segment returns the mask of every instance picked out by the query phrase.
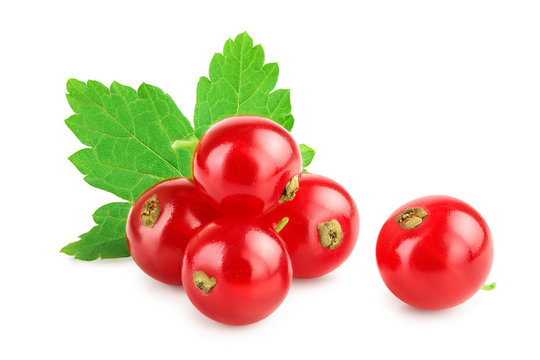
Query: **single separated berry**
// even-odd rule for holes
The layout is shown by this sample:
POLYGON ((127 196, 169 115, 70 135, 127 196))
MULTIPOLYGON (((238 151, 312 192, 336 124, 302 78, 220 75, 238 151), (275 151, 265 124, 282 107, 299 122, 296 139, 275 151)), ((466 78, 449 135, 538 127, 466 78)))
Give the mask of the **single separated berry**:
POLYGON ((381 228, 376 245, 376 255, 379 272, 388 289, 397 297, 411 306, 432 310, 449 308, 460 304, 472 297, 482 286, 486 280, 493 262, 494 250, 491 232, 486 222, 476 210, 466 203, 458 199, 446 196, 427 196, 405 204, 393 212, 381 228))

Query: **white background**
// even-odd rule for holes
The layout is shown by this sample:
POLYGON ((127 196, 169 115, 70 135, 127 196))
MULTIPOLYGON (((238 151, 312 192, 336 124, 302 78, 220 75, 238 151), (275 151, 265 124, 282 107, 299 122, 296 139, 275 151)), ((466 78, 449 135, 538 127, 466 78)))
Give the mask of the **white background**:
POLYGON ((540 4, 536 1, 342 1, 192 2, 188 5, 170 1, 107 1, 13 1, 0 4, 0 58, 1 236, 0 359, 198 359, 321 358, 406 359, 539 358, 538 339, 539 308, 540 196, 539 145, 540 89, 540 4), (62 121, 72 114, 64 96, 67 78, 94 79, 109 85, 114 80, 136 88, 143 80, 168 92, 187 116, 192 119, 198 76, 206 75, 213 52, 221 51, 224 41, 245 30, 265 48, 267 61, 280 62, 279 88, 291 88, 296 139, 318 150, 310 171, 330 176, 345 186, 357 201, 362 219, 358 245, 349 260, 333 274, 314 280, 294 281, 287 299, 272 316, 252 326, 234 327, 217 324, 197 312, 180 288, 163 285, 145 276, 130 259, 82 262, 59 253, 61 247, 92 227, 92 211, 116 197, 88 186, 66 158, 82 146, 62 121), (428 194, 449 194, 469 202, 486 218, 495 238, 495 263, 487 282, 497 281, 497 290, 477 293, 469 302, 447 311, 419 311, 398 301, 385 287, 377 271, 374 252, 378 229, 393 210, 409 200, 428 194))

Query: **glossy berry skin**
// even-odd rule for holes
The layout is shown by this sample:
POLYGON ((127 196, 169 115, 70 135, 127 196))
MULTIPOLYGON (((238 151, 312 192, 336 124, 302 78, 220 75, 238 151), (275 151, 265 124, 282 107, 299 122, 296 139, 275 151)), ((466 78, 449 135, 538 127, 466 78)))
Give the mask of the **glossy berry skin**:
POLYGON ((190 239, 200 228, 220 215, 204 201, 192 181, 185 178, 176 178, 163 181, 150 188, 137 199, 129 213, 126 226, 126 237, 129 250, 134 261, 145 273, 157 280, 172 285, 181 285, 181 263, 185 247, 190 239), (156 200, 159 205, 159 214, 154 224, 143 223, 143 210, 146 204, 155 204, 156 200))
POLYGON ((220 218, 205 226, 189 243, 185 253, 182 276, 186 293, 197 309, 210 318, 221 323, 233 325, 246 325, 260 320, 271 314, 283 301, 290 287, 292 276, 291 263, 283 242, 276 232, 250 219, 232 218, 220 218))
POLYGON ((359 230, 359 215, 355 202, 346 190, 336 182, 323 176, 306 173, 301 176, 299 188, 294 199, 289 202, 283 203, 262 217, 274 228, 282 218, 288 217, 289 221, 279 233, 286 243, 293 267, 293 276, 299 278, 312 278, 324 275, 335 269, 345 261, 351 253, 356 243, 359 230), (320 225, 333 220, 338 221, 342 234, 342 238, 340 243, 333 246, 321 242, 320 225))
POLYGON ((229 215, 256 215, 277 205, 288 182, 296 175, 300 175, 302 163, 300 151, 293 138, 282 126, 271 120, 254 116, 237 116, 220 121, 212 126, 201 139, 195 151, 193 162, 193 175, 195 183, 207 200, 223 213, 229 215))
POLYGON ((425 309, 445 309, 461 304, 477 292, 483 285, 492 266, 494 249, 490 231, 485 221, 477 211, 463 201, 447 196, 428 196, 410 202, 402 206, 393 213, 384 224, 379 234, 376 249, 377 264, 384 282, 393 294, 409 305, 425 309))

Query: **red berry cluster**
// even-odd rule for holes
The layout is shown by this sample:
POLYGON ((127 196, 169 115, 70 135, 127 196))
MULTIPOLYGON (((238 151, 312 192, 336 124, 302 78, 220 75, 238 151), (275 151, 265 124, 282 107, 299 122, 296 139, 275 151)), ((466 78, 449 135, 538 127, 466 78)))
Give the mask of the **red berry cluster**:
POLYGON ((208 130, 197 145, 193 160, 193 181, 186 178, 169 179, 155 185, 142 194, 135 203, 128 217, 126 235, 129 249, 134 260, 148 275, 167 284, 183 285, 190 300, 202 313, 219 322, 238 325, 252 323, 267 317, 281 304, 289 290, 292 277, 311 278, 324 275, 338 267, 350 255, 356 242, 359 228, 358 210, 352 198, 339 184, 325 177, 302 172, 302 161, 299 148, 289 133, 275 121, 253 116, 237 116, 219 122, 208 130))

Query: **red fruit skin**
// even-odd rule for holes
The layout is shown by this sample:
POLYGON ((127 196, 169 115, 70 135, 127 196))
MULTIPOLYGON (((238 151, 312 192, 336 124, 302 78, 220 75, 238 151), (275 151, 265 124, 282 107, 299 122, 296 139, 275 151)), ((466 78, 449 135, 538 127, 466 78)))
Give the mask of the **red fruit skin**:
POLYGON ((279 233, 285 242, 290 256, 293 268, 293 276, 297 278, 312 278, 322 276, 332 271, 338 267, 346 260, 353 250, 357 240, 359 229, 359 214, 355 202, 347 191, 336 182, 323 176, 307 173, 303 173, 300 181, 300 185, 295 197, 292 201, 286 202, 262 216, 265 222, 274 228, 282 218, 288 217, 289 221, 279 233), (343 239, 340 245, 332 250, 321 246, 317 225, 336 219, 340 224, 343 234, 343 239))
POLYGON ((446 196, 427 196, 410 202, 402 206, 393 213, 384 224, 379 234, 376 249, 377 264, 383 280, 391 292, 407 304, 424 309, 444 309, 459 305, 474 295, 482 286, 486 280, 493 262, 494 250, 491 233, 485 221, 478 212, 466 203, 458 199, 446 196), (428 214, 421 225, 413 229, 404 229, 395 220, 405 208, 417 208, 422 207, 428 214))
POLYGON ((220 121, 212 126, 201 139, 195 151, 193 162, 193 176, 196 185, 206 199, 221 212, 228 215, 256 215, 277 205, 284 189, 293 176, 301 174, 302 164, 300 151, 294 140, 286 130, 274 121, 265 118, 253 116, 237 116, 220 121))
POLYGON ((176 178, 163 181, 150 188, 138 198, 129 213, 126 226, 126 238, 128 247, 132 257, 137 265, 147 274, 157 280, 172 285, 181 285, 181 266, 184 250, 189 240, 200 228, 219 216, 217 212, 204 201, 192 181, 186 178, 176 178), (154 226, 150 228, 143 225, 141 219, 141 212, 144 205, 155 194, 160 204, 160 214, 154 226))
POLYGON ((249 219, 233 218, 220 218, 205 226, 190 242, 185 252, 182 277, 186 294, 197 309, 213 320, 230 325, 243 325, 253 323, 267 317, 281 304, 289 290, 292 279, 292 268, 284 243, 276 232, 249 219), (194 284, 193 274, 198 271, 203 271, 207 276, 216 278, 216 285, 206 294, 194 284))

